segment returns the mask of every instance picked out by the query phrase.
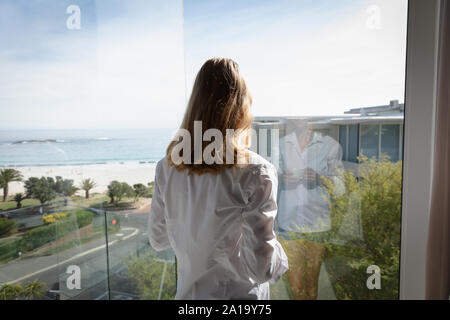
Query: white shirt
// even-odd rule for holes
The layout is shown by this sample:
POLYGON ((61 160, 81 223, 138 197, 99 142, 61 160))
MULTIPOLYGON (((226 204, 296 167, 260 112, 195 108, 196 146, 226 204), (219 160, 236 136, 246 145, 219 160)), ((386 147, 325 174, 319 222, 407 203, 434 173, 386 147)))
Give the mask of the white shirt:
POLYGON ((276 238, 273 227, 277 209, 277 173, 274 166, 257 154, 250 152, 250 165, 225 169, 220 174, 187 175, 187 171, 179 172, 172 166, 168 166, 165 158, 157 163, 155 178, 155 186, 148 224, 148 232, 150 243, 155 250, 160 251, 172 247, 177 258, 178 277, 176 299, 270 299, 269 282, 274 284, 289 267, 286 255, 276 238))
MULTIPOLYGON (((303 151, 300 148, 297 137, 294 132, 280 139, 280 161, 279 174, 283 174, 285 170, 298 171, 308 168, 312 169, 321 176, 325 176, 333 181, 336 194, 343 194, 345 189, 341 176, 343 168, 342 160, 342 152, 340 144, 332 138, 315 133, 310 142, 303 151)), ((281 188, 278 201, 279 208, 278 225, 283 229, 303 233, 328 231, 331 227, 331 222, 326 193, 320 185, 308 188, 303 184, 299 184, 294 188, 281 188)))

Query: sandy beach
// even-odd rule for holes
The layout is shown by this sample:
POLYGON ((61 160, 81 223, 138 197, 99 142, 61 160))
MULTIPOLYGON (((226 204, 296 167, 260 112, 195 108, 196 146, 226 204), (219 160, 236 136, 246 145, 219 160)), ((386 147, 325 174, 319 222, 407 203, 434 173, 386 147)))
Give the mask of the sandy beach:
MULTIPOLYGON (((21 172, 25 180, 31 177, 53 177, 60 176, 66 179, 70 179, 74 180, 74 184, 78 187, 82 179, 90 178, 94 180, 97 184, 95 188, 91 190, 91 193, 101 192, 105 192, 109 183, 114 180, 127 183, 131 185, 138 183, 146 184, 154 179, 156 163, 127 163, 121 164, 101 164, 70 166, 50 166, 28 167, 20 167, 15 169, 21 172)), ((20 182, 11 182, 9 185, 9 194, 14 194, 20 192, 24 192, 24 183, 20 182)), ((82 191, 78 193, 82 196, 82 191)))

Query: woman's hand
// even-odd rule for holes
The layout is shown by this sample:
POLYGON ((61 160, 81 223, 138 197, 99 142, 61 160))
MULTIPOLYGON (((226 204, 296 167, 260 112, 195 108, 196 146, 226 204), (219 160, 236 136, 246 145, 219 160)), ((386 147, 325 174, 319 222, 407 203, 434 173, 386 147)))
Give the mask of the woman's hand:
POLYGON ((321 177, 317 172, 310 168, 305 168, 307 169, 304 169, 302 177, 305 185, 308 189, 312 189, 315 188, 320 185, 321 181, 321 177))
POLYGON ((289 170, 286 170, 282 175, 283 182, 286 184, 298 184, 300 181, 300 176, 296 176, 293 171, 289 170))

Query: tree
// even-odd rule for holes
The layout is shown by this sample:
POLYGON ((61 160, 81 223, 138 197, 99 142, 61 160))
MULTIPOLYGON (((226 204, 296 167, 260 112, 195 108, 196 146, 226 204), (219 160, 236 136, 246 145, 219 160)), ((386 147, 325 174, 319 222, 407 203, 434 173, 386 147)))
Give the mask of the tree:
POLYGON ((149 196, 152 197, 154 192, 154 184, 155 184, 153 180, 152 182, 150 182, 148 183, 149 191, 149 196))
POLYGON ((144 185, 141 183, 137 184, 135 184, 134 183, 133 188, 135 195, 135 201, 137 201, 139 197, 145 196, 149 191, 149 188, 148 188, 144 185))
POLYGON ((25 181, 25 188, 27 197, 37 199, 43 204, 56 198, 55 186, 55 182, 53 178, 49 177, 45 178, 45 177, 38 178, 32 177, 25 181))
POLYGON ((108 186, 108 195, 110 198, 110 203, 112 203, 116 204, 121 201, 124 196, 134 196, 134 192, 132 187, 126 183, 124 182, 112 181, 108 186))
POLYGON ((9 185, 8 187, 9 182, 15 182, 22 181, 23 177, 21 173, 17 170, 13 169, 1 169, 0 172, 0 182, 2 186, 3 190, 3 202, 5 202, 8 195, 8 191, 9 185))
POLYGON ((22 193, 17 193, 16 195, 15 193, 14 200, 17 204, 17 209, 22 208, 22 206, 21 202, 26 199, 25 195, 22 193))
POLYGON ((37 281, 39 280, 35 280, 25 285, 23 288, 21 295, 24 299, 29 300, 42 297, 45 291, 45 287, 46 287, 44 283, 37 281))
POLYGON ((174 263, 169 261, 165 263, 161 261, 156 260, 156 257, 149 249, 138 256, 134 255, 127 260, 125 262, 129 276, 131 279, 133 284, 136 285, 139 292, 140 299, 145 300, 155 300, 159 298, 162 300, 173 300, 176 293, 176 272, 174 263))
POLYGON ((57 175, 56 180, 56 181, 54 185, 54 189, 56 193, 61 194, 67 197, 70 197, 74 195, 79 189, 73 185, 74 181, 73 180, 65 179, 57 175))
POLYGON ((94 188, 96 185, 95 181, 89 178, 81 180, 80 189, 85 191, 85 198, 88 199, 89 199, 89 194, 90 190, 94 188))
POLYGON ((21 293, 23 290, 22 286, 18 285, 10 284, 6 284, 0 288, 0 299, 3 300, 14 300, 20 297, 21 293))
POLYGON ((4 218, 0 218, 0 238, 9 236, 13 234, 17 231, 18 228, 16 224, 15 220, 8 219, 4 218))
POLYGON ((3 285, 0 289, 0 300, 15 300, 22 299, 29 300, 42 297, 44 294, 46 287, 44 283, 37 281, 39 280, 35 280, 29 283, 24 286, 11 284, 7 284, 3 285))
POLYGON ((399 286, 399 265, 401 218, 402 162, 391 163, 388 156, 384 155, 380 161, 363 156, 359 157, 360 162, 358 180, 351 171, 344 170, 342 177, 346 188, 344 195, 336 193, 331 180, 324 179, 331 219, 330 239, 326 249, 327 271, 333 284, 335 294, 338 299, 397 299, 399 286), (368 290, 366 284, 368 267, 374 265, 380 267, 382 286, 380 290, 368 290))

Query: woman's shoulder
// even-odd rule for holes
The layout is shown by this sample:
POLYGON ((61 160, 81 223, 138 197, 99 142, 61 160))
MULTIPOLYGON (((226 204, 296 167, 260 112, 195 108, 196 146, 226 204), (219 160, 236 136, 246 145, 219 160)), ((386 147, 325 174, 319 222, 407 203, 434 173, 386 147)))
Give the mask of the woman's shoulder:
POLYGON ((160 160, 156 162, 156 166, 155 167, 156 173, 161 172, 166 170, 168 166, 167 167, 167 162, 166 157, 165 157, 160 160))
POLYGON ((164 180, 164 177, 167 176, 169 169, 170 169, 167 163, 167 161, 166 157, 165 157, 158 161, 157 162, 155 168, 155 178, 158 180, 164 180))
POLYGON ((248 162, 243 165, 239 165, 239 169, 243 174, 253 178, 254 179, 260 176, 265 175, 270 177, 276 179, 277 175, 277 171, 274 165, 260 155, 254 152, 249 150, 248 153, 248 162))
MULTIPOLYGON (((238 164, 234 167, 226 169, 220 173, 227 175, 231 173, 235 180, 251 180, 255 179, 259 176, 266 175, 272 178, 277 178, 277 171, 274 165, 264 158, 258 154, 252 151, 246 150, 248 157, 245 158, 249 159, 243 164, 238 164)), ((174 167, 168 165, 166 156, 157 162, 155 170, 155 176, 161 178, 158 180, 166 180, 163 178, 172 175, 172 171, 177 171, 174 167)))
POLYGON ((240 177, 237 179, 242 188, 245 192, 247 200, 249 199, 250 195, 254 193, 258 188, 269 188, 276 187, 278 183, 278 178, 277 171, 274 165, 267 160, 263 157, 256 153, 252 151, 248 151, 248 163, 245 165, 241 165, 239 169, 240 173, 240 177))
POLYGON ((260 155, 254 152, 249 150, 248 152, 249 158, 249 167, 265 169, 271 170, 275 170, 275 166, 270 162, 260 155))

